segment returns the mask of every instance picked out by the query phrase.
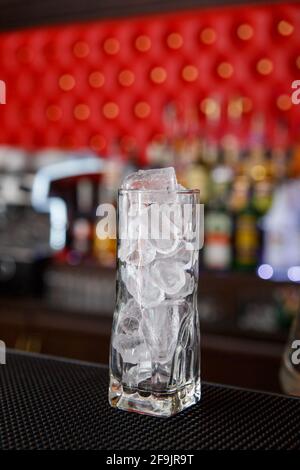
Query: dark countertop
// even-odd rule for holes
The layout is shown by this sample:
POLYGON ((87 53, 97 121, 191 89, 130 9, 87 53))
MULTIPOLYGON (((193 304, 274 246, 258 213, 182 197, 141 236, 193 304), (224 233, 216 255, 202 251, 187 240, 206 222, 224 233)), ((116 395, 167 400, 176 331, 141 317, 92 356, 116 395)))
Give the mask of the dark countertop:
POLYGON ((108 369, 99 365, 60 359, 38 355, 8 352, 6 365, 0 365, 0 449, 54 449, 159 450, 235 449, 300 449, 300 399, 268 394, 211 384, 203 384, 201 402, 180 414, 168 419, 155 418, 111 409, 107 401, 108 383, 108 369))

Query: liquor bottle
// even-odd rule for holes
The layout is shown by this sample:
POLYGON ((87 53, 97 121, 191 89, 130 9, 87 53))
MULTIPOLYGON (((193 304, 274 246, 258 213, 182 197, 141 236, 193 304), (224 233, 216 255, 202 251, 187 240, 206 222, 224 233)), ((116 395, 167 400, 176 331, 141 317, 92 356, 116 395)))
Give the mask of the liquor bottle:
MULTIPOLYGON (((93 252, 95 258, 99 261, 100 265, 107 267, 114 267, 116 262, 116 252, 117 248, 116 243, 116 239, 108 237, 103 239, 98 232, 98 228, 99 220, 96 220, 94 229, 93 252)), ((110 196, 112 195, 109 192, 107 197, 103 188, 103 183, 99 183, 99 203, 98 208, 101 203, 110 204, 115 207, 116 203, 115 198, 110 196)))
POLYGON ((288 167, 288 176, 291 178, 299 178, 300 176, 300 142, 297 142, 293 148, 291 158, 288 167))
POLYGON ((124 160, 118 141, 114 140, 111 145, 105 166, 105 171, 103 179, 103 199, 107 198, 112 200, 116 200, 117 196, 117 192, 123 178, 124 172, 124 160))
POLYGON ((219 97, 213 97, 206 100, 206 103, 203 110, 205 114, 205 118, 204 131, 205 139, 203 139, 203 160, 207 166, 207 167, 212 169, 217 164, 219 153, 220 130, 221 112, 221 103, 219 97))
POLYGON ((229 166, 235 175, 239 174, 240 169, 241 165, 242 149, 242 145, 241 144, 242 140, 241 136, 243 128, 242 115, 243 110, 242 101, 241 97, 234 97, 229 100, 227 108, 227 129, 225 134, 222 138, 221 142, 222 148, 224 152, 224 159, 225 163, 229 166))
POLYGON ((270 152, 268 152, 268 147, 266 139, 265 124, 265 119, 262 113, 254 116, 252 120, 249 139, 248 146, 248 151, 245 160, 246 160, 245 165, 244 171, 248 174, 251 180, 255 183, 263 180, 267 178, 270 174, 270 152))
POLYGON ((197 140, 195 139, 193 147, 194 154, 195 154, 194 161, 189 164, 186 169, 184 178, 186 187, 192 189, 200 189, 200 193, 201 203, 205 204, 209 201, 211 181, 209 169, 203 157, 203 142, 199 137, 197 140))
POLYGON ((80 255, 80 258, 85 256, 90 253, 91 243, 91 223, 87 218, 83 217, 77 217, 73 223, 73 240, 72 247, 75 252, 80 255))
POLYGON ((290 158, 291 158, 289 146, 289 138, 288 127, 286 122, 279 119, 276 123, 272 137, 271 164, 271 173, 274 183, 279 184, 287 179, 290 165, 290 158))
POLYGON ((216 270, 226 270, 230 269, 232 261, 232 250, 231 246, 232 230, 232 222, 230 216, 226 210, 221 207, 213 208, 208 211, 205 217, 205 241, 203 255, 203 263, 206 268, 216 270))
POLYGON ((212 191, 215 198, 220 201, 224 201, 224 205, 227 206, 227 203, 234 176, 232 168, 226 161, 226 152, 222 146, 219 150, 218 159, 217 163, 211 171, 211 177, 212 191))
POLYGON ((92 224, 93 190, 93 182, 88 178, 81 178, 78 182, 76 188, 76 215, 73 220, 72 225, 72 250, 81 258, 87 257, 91 253, 92 239, 92 224))
POLYGON ((208 205, 205 218, 205 239, 203 255, 203 262, 205 267, 209 269, 224 270, 230 269, 232 262, 232 241, 233 229, 232 216, 228 208, 228 193, 232 178, 232 174, 229 167, 224 166, 223 155, 224 154, 220 153, 219 162, 217 166, 211 171, 212 189, 213 192, 208 205))
MULTIPOLYGON (((124 162, 121 153, 120 148, 117 142, 113 142, 109 156, 108 156, 102 180, 99 185, 98 204, 109 204, 116 209, 116 204, 117 192, 124 174, 125 168, 124 162)), ((94 238, 93 249, 94 255, 101 265, 109 267, 115 266, 116 258, 116 238, 109 237, 105 238, 100 237, 97 229, 99 221, 97 219, 94 231, 94 238)))
POLYGON ((180 167, 177 166, 176 173, 178 172, 179 177, 178 178, 180 184, 191 189, 201 189, 201 199, 203 203, 206 202, 208 186, 207 179, 207 172, 202 162, 202 146, 203 142, 200 133, 199 118, 197 109, 193 106, 184 110, 181 131, 181 149, 177 152, 180 162, 180 167))
POLYGON ((286 280, 290 278, 293 280, 293 268, 300 265, 300 202, 299 198, 300 186, 299 180, 288 180, 275 189, 272 205, 269 211, 263 219, 262 223, 264 234, 264 239, 263 262, 271 266, 273 270, 273 278, 280 280, 286 280))
POLYGON ((262 235, 259 223, 260 217, 269 207, 271 200, 270 165, 267 155, 267 145, 265 133, 265 119, 262 113, 254 116, 252 120, 248 142, 248 146, 243 157, 243 162, 240 168, 241 173, 235 184, 237 190, 237 182, 238 180, 240 191, 240 197, 235 200, 234 193, 231 197, 231 207, 235 212, 234 261, 234 267, 239 270, 251 271, 255 269, 259 262, 261 257, 262 235))
POLYGON ((250 183, 249 178, 245 175, 237 175, 233 181, 230 190, 228 198, 228 205, 233 214, 236 215, 246 207, 248 203, 248 198, 250 187, 250 183))
POLYGON ((273 183, 271 180, 266 178, 265 180, 256 182, 253 186, 253 207, 261 217, 262 216, 267 213, 270 208, 272 203, 273 183))
POLYGON ((236 269, 244 271, 251 271, 255 269, 258 264, 260 256, 261 236, 258 224, 258 218, 259 214, 253 205, 253 201, 251 191, 249 191, 246 204, 236 212, 234 226, 235 224, 234 245, 234 265, 236 269))

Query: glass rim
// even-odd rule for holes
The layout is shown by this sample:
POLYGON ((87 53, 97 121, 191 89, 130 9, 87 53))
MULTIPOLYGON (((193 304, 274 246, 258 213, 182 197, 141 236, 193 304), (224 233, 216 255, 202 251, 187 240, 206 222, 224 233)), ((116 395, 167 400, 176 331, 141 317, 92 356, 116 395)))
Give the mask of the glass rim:
POLYGON ((154 189, 130 189, 120 188, 119 187, 118 192, 119 195, 129 193, 136 194, 140 193, 141 194, 181 194, 187 195, 200 194, 200 190, 198 189, 178 189, 174 190, 154 189))

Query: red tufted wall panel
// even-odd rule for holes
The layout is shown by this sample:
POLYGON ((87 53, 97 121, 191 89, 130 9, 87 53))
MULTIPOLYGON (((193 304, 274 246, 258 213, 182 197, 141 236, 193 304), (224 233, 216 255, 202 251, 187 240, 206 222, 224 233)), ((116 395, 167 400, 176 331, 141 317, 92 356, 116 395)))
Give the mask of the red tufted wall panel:
POLYGON ((183 105, 193 103, 199 104, 200 116, 203 102, 208 96, 221 96, 224 104, 234 96, 245 97, 244 124, 254 111, 261 110, 266 113, 270 129, 279 115, 284 116, 290 127, 292 140, 296 138, 300 128, 300 107, 291 103, 291 82, 300 77, 300 6, 294 3, 277 5, 230 7, 125 19, 42 28, 0 34, 0 78, 7 83, 7 105, 0 105, 0 143, 20 145, 30 149, 49 146, 83 148, 87 147, 104 154, 113 137, 123 137, 123 143, 134 139, 143 152, 147 141, 162 131, 162 109, 169 100, 179 101, 183 105))

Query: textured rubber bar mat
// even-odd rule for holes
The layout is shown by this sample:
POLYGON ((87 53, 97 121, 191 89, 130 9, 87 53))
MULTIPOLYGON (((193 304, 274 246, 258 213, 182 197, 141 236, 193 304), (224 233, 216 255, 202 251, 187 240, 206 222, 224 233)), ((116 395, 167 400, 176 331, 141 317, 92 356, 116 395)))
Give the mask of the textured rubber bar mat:
POLYGON ((5 449, 50 449, 165 450, 229 449, 300 449, 300 400, 275 395, 259 393, 214 385, 203 384, 201 403, 174 417, 167 419, 155 418, 111 409, 107 402, 108 370, 99 366, 9 352, 6 365, 0 366, 0 448, 5 449))

